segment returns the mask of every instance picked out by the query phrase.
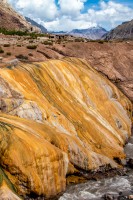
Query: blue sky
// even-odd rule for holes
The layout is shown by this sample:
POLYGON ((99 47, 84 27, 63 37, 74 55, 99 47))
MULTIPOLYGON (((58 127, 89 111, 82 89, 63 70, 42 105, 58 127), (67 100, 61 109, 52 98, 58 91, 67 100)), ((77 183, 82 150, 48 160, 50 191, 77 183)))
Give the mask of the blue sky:
MULTIPOLYGON (((114 0, 114 2, 123 4, 124 5, 132 6, 133 8, 133 0, 114 0)), ((99 0, 87 0, 85 4, 85 7, 88 8, 91 6, 97 5, 96 6, 99 4, 99 0)), ((109 0, 105 0, 105 2, 109 2, 109 0)))
POLYGON ((8 0, 12 5, 15 9, 25 16, 27 16, 31 18, 45 26, 49 31, 69 31, 73 29, 82 29, 91 27, 99 25, 103 27, 108 30, 109 30, 120 24, 125 21, 129 21, 129 20, 133 19, 133 0, 77 0, 26 0, 8 0))

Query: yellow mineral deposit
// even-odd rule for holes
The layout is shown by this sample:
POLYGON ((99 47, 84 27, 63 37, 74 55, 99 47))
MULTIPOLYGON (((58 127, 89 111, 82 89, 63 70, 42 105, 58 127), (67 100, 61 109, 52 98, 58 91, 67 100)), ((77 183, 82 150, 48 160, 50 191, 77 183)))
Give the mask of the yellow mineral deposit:
MULTIPOLYGON (((15 67, 8 66, 0 69, 0 161, 0 166, 4 173, 15 188, 18 195, 29 196, 32 194, 41 195, 47 198, 58 194, 66 189, 66 175, 72 174, 78 170, 92 170, 108 164, 113 168, 120 167, 116 162, 114 158, 123 159, 125 158, 123 147, 131 133, 131 126, 132 104, 112 83, 100 74, 99 74, 83 60, 74 58, 66 58, 62 60, 51 60, 43 63, 21 64, 15 67)), ((12 191, 8 192, 11 200, 18 199, 12 191)), ((1 191, 9 190, 5 183, 1 184, 1 191)))

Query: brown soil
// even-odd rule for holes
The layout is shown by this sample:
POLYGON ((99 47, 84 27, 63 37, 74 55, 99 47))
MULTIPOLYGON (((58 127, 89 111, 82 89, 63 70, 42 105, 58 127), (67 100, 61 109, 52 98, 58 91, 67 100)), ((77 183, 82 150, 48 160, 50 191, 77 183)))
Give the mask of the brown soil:
POLYGON ((0 57, 3 57, 3 63, 0 63, 1 68, 5 62, 6 63, 16 58, 16 56, 23 55, 25 59, 22 57, 21 61, 35 62, 39 62, 44 61, 48 59, 60 59, 66 56, 73 57, 77 57, 85 59, 97 70, 106 76, 117 85, 126 96, 133 102, 133 41, 113 42, 104 42, 103 44, 98 42, 70 42, 64 41, 60 44, 55 43, 51 46, 42 44, 44 39, 45 40, 47 39, 45 38, 34 40, 29 38, 23 37, 18 37, 6 36, 0 35, 0 45, 4 52, 0 54, 0 57), (27 45, 37 45, 37 49, 27 49, 27 45), (4 44, 8 44, 7 43, 11 45, 8 47, 4 47, 4 44), (12 55, 6 55, 9 51, 12 55))

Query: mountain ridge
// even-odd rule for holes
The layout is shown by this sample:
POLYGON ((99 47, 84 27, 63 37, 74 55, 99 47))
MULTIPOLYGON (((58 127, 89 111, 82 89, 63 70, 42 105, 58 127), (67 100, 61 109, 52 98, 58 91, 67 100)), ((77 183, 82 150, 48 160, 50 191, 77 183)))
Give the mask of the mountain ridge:
POLYGON ((41 28, 42 33, 47 33, 48 31, 44 26, 38 23, 34 20, 28 17, 25 17, 26 20, 30 23, 31 23, 31 25, 38 27, 40 30, 41 28))
POLYGON ((112 40, 123 39, 121 40, 127 39, 132 40, 133 38, 133 18, 131 21, 127 21, 122 23, 122 24, 117 26, 117 27, 113 29, 109 32, 103 36, 103 39, 108 40, 112 40))
POLYGON ((68 34, 79 37, 83 37, 88 39, 93 40, 101 39, 103 35, 105 35, 108 31, 103 28, 104 27, 97 26, 95 27, 91 27, 87 29, 74 29, 68 33, 68 34))

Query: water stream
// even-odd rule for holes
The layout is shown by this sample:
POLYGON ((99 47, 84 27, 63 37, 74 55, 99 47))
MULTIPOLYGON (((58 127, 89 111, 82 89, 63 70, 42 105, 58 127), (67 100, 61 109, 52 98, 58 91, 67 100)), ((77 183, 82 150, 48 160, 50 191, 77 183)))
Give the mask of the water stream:
MULTIPOLYGON (((117 197, 113 199, 125 199, 127 198, 121 197, 119 195, 122 191, 123 194, 133 194, 133 170, 130 170, 127 174, 127 175, 122 176, 118 176, 111 178, 105 178, 101 180, 96 181, 92 180, 88 181, 88 182, 76 185, 69 186, 65 193, 58 199, 61 200, 98 200, 103 199, 102 197, 106 194, 112 195, 111 196, 111 197, 113 200, 112 196, 117 197)), ((133 158, 133 136, 132 136, 128 144, 126 145, 125 150, 127 157, 132 158, 133 158)))

